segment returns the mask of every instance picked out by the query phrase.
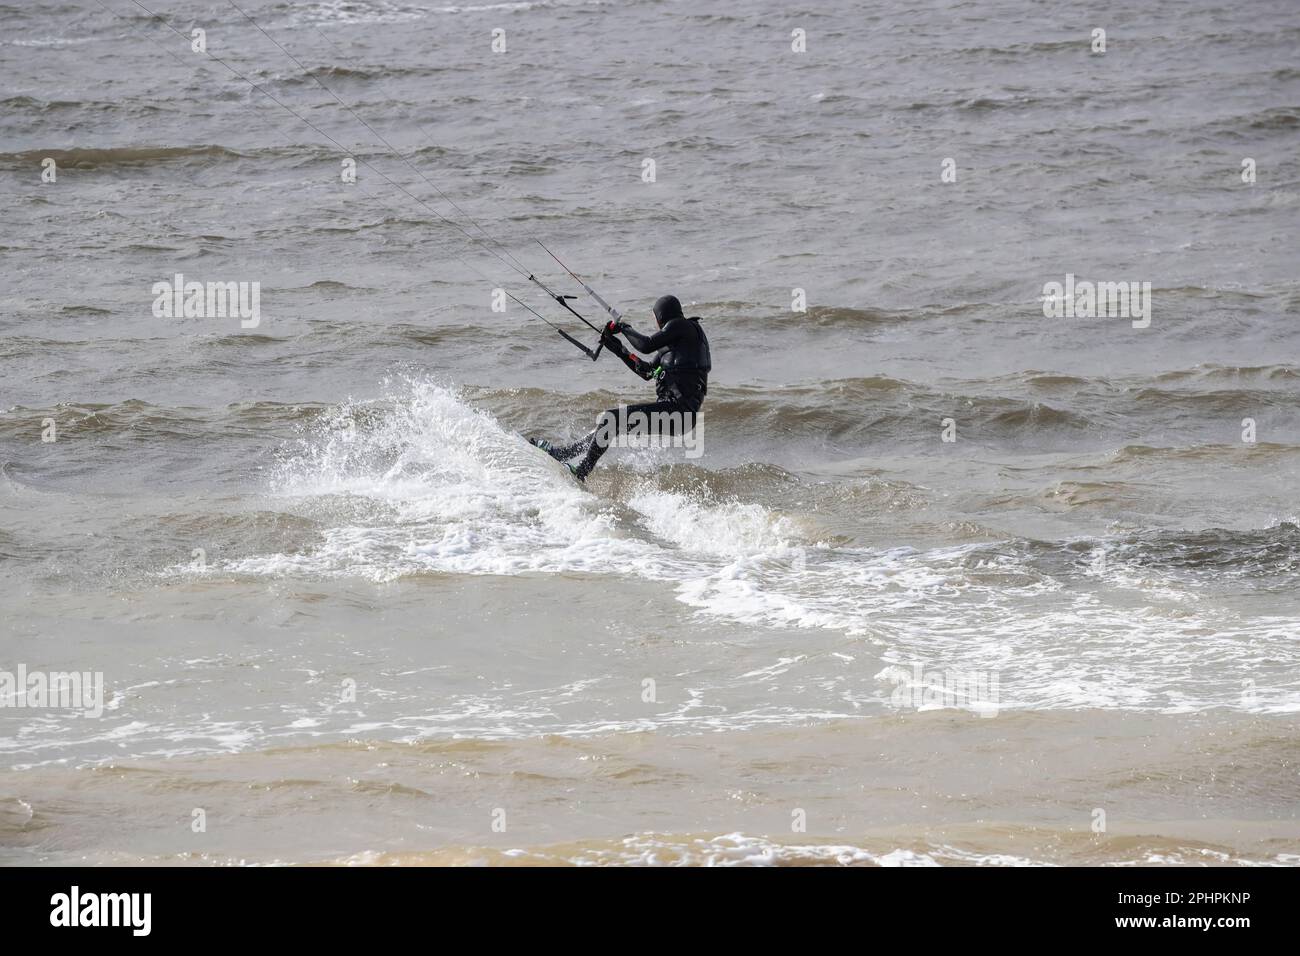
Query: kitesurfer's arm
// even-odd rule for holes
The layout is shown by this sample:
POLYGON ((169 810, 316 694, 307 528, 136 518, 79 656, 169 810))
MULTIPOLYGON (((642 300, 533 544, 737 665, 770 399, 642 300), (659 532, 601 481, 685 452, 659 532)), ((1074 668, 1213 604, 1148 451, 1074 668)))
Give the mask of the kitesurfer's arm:
POLYGON ((628 351, 608 328, 602 338, 605 348, 616 355, 627 367, 644 380, 650 380, 654 378, 654 366, 628 351))
POLYGON ((647 336, 637 332, 625 323, 616 323, 619 327, 614 331, 620 331, 635 348, 647 353, 656 352, 679 343, 687 329, 689 319, 673 319, 666 323, 663 328, 651 335, 647 336))

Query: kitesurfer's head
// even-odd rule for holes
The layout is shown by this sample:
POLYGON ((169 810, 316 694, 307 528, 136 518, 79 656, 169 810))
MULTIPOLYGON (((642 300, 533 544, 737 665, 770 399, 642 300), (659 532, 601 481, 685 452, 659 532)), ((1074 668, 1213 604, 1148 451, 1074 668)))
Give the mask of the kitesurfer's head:
POLYGON ((662 328, 668 322, 674 319, 683 318, 683 311, 679 300, 674 295, 666 295, 659 298, 655 303, 653 309, 658 327, 662 328))

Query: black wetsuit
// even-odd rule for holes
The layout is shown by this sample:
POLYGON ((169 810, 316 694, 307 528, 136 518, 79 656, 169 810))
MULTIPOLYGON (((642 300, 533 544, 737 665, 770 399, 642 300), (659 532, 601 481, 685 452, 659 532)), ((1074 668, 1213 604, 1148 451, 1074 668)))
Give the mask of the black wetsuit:
POLYGON ((652 335, 643 335, 624 325, 621 330, 633 347, 656 356, 647 361, 628 351, 610 330, 601 338, 605 348, 619 357, 632 371, 645 380, 655 380, 657 401, 607 410, 600 416, 596 429, 572 445, 551 448, 549 453, 562 461, 586 452, 575 473, 584 480, 607 449, 611 438, 621 433, 626 422, 646 422, 650 427, 650 433, 677 437, 692 431, 707 391, 707 380, 711 365, 709 344, 698 317, 684 318, 675 297, 663 297, 672 301, 656 303, 656 314, 662 321, 662 327, 652 335))

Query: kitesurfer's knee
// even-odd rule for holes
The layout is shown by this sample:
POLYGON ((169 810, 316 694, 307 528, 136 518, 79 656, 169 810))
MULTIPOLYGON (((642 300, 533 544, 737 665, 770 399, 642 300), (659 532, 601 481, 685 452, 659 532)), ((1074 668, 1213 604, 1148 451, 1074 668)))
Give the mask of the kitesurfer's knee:
POLYGON ((607 410, 601 413, 597 420, 596 428, 592 434, 593 444, 603 450, 609 447, 613 440, 618 435, 620 409, 616 408, 607 410))

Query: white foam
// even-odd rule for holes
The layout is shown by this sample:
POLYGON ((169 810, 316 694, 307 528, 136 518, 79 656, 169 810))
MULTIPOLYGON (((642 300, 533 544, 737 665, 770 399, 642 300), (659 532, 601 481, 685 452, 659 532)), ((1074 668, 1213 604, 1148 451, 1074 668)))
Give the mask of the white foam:
MULTIPOLYGON (((983 543, 920 550, 840 548, 808 540, 796 519, 754 503, 658 489, 644 478, 623 507, 586 492, 555 463, 445 387, 425 381, 401 381, 383 401, 345 405, 328 418, 276 472, 274 489, 325 526, 319 542, 305 552, 258 555, 229 563, 209 573, 366 577, 379 582, 414 573, 619 575, 669 583, 681 602, 709 616, 761 627, 831 630, 881 645, 885 663, 907 670, 922 661, 955 672, 977 672, 998 678, 996 709, 1104 707, 1191 712, 1218 705, 1268 714, 1300 711, 1300 692, 1265 681, 1248 697, 1233 673, 1255 676, 1251 662, 1268 647, 1282 660, 1294 620, 1238 617, 1190 597, 1171 574, 1127 565, 1122 549, 1113 549, 1088 588, 1066 591, 1062 580, 1035 567, 1025 547, 992 554, 983 543), (1206 682, 1205 667, 1228 677, 1206 682)), ((833 700, 885 707, 890 696, 884 681, 848 668, 829 669, 811 669, 833 700)))
POLYGON ((643 488, 629 499, 628 505, 642 514, 645 527, 659 537, 692 553, 735 558, 751 557, 758 554, 788 551, 797 540, 797 530, 788 518, 777 516, 758 504, 735 501, 710 502, 677 493, 643 488))
MULTIPOLYGON (((581 866, 621 865, 626 866, 721 866, 725 867, 801 865, 907 867, 937 867, 949 864, 994 866, 1019 866, 1050 865, 1004 854, 982 854, 944 846, 931 847, 926 851, 898 848, 881 853, 850 844, 814 843, 782 843, 763 837, 737 832, 707 837, 686 838, 646 832, 626 837, 615 845, 583 848, 566 855, 568 862, 581 866)), ((545 852, 514 849, 505 854, 514 858, 549 857, 545 852)))
POLYGON ((276 473, 274 488, 316 514, 354 518, 359 511, 365 523, 344 522, 324 532, 322 544, 309 553, 264 555, 232 562, 222 570, 250 574, 318 574, 361 575, 380 581, 419 571, 493 574, 577 570, 613 555, 592 556, 583 546, 606 541, 619 550, 608 507, 575 484, 565 471, 490 418, 464 404, 452 390, 427 382, 405 382, 384 402, 347 405, 335 412, 276 473))

